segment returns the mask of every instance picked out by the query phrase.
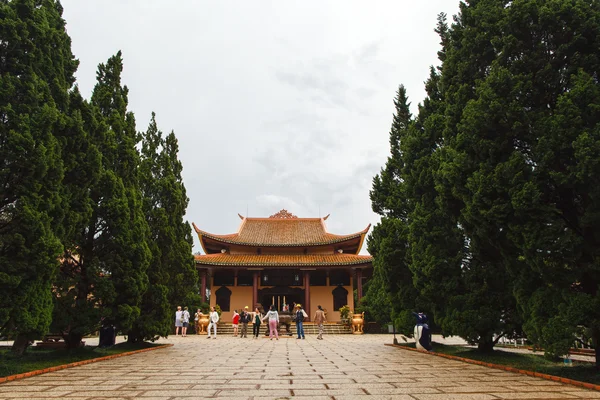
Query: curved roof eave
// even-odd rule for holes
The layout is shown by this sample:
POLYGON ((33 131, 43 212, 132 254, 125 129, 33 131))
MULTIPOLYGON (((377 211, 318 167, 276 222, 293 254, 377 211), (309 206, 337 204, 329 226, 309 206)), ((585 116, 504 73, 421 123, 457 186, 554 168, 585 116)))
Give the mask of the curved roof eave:
MULTIPOLYGON (((238 233, 225 235, 218 235, 203 231, 196 227, 194 223, 192 223, 194 228, 199 236, 202 246, 206 254, 205 246, 202 238, 204 237, 227 244, 250 246, 271 247, 306 247, 328 245, 341 243, 355 239, 361 238, 357 253, 359 252, 367 232, 370 228, 371 224, 361 231, 348 235, 336 235, 330 239, 325 241, 315 242, 285 243, 266 243, 248 242, 236 240, 238 233)), ((243 226, 244 221, 242 223, 243 226)))
POLYGON ((329 261, 321 260, 317 260, 309 262, 299 262, 298 260, 282 261, 276 260, 281 256, 274 256, 270 261, 268 256, 257 256, 257 261, 249 260, 247 256, 240 256, 244 259, 236 260, 240 257, 228 255, 215 254, 208 256, 195 256, 195 262, 197 265, 218 266, 259 267, 267 267, 288 266, 295 267, 318 266, 353 266, 371 264, 373 260, 371 256, 359 256, 359 259, 343 260, 333 260, 329 261))

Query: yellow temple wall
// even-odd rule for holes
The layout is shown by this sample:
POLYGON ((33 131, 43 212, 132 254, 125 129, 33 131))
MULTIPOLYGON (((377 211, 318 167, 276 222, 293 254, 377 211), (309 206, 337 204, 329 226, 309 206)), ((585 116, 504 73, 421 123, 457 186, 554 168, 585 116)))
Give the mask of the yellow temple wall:
MULTIPOLYGON (((333 309, 333 297, 332 292, 335 288, 335 286, 311 286, 310 291, 311 303, 310 318, 312 322, 318 305, 321 305, 323 309, 327 311, 327 322, 338 322, 341 320, 339 311, 333 309)), ((353 290, 352 286, 345 286, 343 287, 348 290, 347 303, 352 311, 354 309, 353 296, 353 290)))
MULTIPOLYGON (((221 315, 221 322, 231 323, 233 315, 233 310, 238 310, 238 314, 245 306, 252 308, 252 286, 227 286, 227 288, 231 290, 230 307, 230 311, 223 311, 221 315)), ((210 305, 215 307, 216 303, 216 295, 211 294, 210 299, 210 305)))

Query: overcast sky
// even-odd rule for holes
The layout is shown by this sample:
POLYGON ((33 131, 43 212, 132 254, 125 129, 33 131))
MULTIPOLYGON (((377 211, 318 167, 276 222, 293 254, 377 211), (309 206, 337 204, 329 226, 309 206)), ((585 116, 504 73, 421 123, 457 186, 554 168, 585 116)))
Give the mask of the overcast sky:
MULTIPOLYGON (((76 77, 82 93, 89 98, 95 82, 97 65, 122 49, 124 61, 123 83, 130 88, 129 107, 135 114, 139 132, 147 128, 151 112, 156 112, 159 128, 165 133, 174 130, 179 142, 184 179, 190 201, 186 218, 202 229, 217 234, 235 233, 240 223, 237 213, 264 218, 284 208, 300 217, 332 216, 327 221, 329 232, 343 234, 356 232, 380 219, 371 210, 369 195, 373 176, 379 172, 389 154, 389 130, 394 110, 393 99, 399 84, 405 84, 414 113, 423 96, 429 65, 438 65, 439 39, 434 31, 437 13, 446 12, 450 17, 458 12, 458 0, 336 1, 65 0, 61 0, 74 53, 81 63, 76 77)), ((196 236, 194 252, 201 250, 196 236)))

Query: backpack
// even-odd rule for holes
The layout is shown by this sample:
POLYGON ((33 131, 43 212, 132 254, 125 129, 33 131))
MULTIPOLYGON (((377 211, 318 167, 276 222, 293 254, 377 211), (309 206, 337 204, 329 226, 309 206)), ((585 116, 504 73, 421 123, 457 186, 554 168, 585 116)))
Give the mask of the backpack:
POLYGON ((296 322, 303 322, 304 320, 304 312, 302 309, 296 312, 296 322))

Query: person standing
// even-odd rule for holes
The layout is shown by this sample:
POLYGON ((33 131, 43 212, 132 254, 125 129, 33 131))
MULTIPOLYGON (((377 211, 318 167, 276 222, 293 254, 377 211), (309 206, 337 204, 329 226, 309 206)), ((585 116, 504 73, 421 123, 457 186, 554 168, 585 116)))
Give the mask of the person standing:
POLYGON ((240 315, 240 319, 239 321, 242 325, 240 337, 246 338, 247 336, 247 330, 248 324, 251 320, 251 316, 249 313, 248 306, 246 306, 240 315))
POLYGON ((182 306, 178 306, 175 315, 175 325, 176 331, 175 335, 176 337, 179 333, 180 328, 182 328, 183 327, 182 314, 183 313, 181 307, 182 306))
POLYGON ((210 340, 211 334, 211 327, 213 327, 214 333, 214 339, 218 338, 217 337, 217 324, 219 320, 219 315, 216 311, 214 305, 212 308, 211 306, 211 311, 209 317, 208 334, 207 338, 209 338, 210 340))
POLYGON ((232 322, 234 334, 234 337, 237 337, 238 333, 238 327, 240 318, 240 314, 238 314, 237 310, 234 310, 233 316, 232 318, 232 322))
POLYGON ((297 339, 305 339, 305 336, 303 326, 303 320, 309 316, 306 313, 302 308, 301 304, 297 304, 296 307, 295 319, 297 332, 297 339))
POLYGON ((269 312, 262 318, 263 321, 268 318, 269 328, 269 332, 270 340, 272 340, 274 335, 276 336, 276 340, 278 340, 278 333, 279 315, 276 309, 275 305, 271 305, 269 312))
POLYGON ((184 311, 182 313, 182 337, 186 337, 187 335, 187 328, 189 327, 189 323, 190 315, 188 309, 188 307, 184 307, 184 311))
POLYGON ((253 337, 258 339, 259 335, 260 327, 261 323, 262 315, 258 307, 256 307, 254 312, 253 319, 253 337))
POLYGON ((318 309, 315 314, 314 319, 314 323, 316 323, 318 327, 318 334, 317 339, 321 340, 323 339, 324 327, 324 323, 326 319, 325 314, 321 306, 322 305, 318 305, 318 309))

